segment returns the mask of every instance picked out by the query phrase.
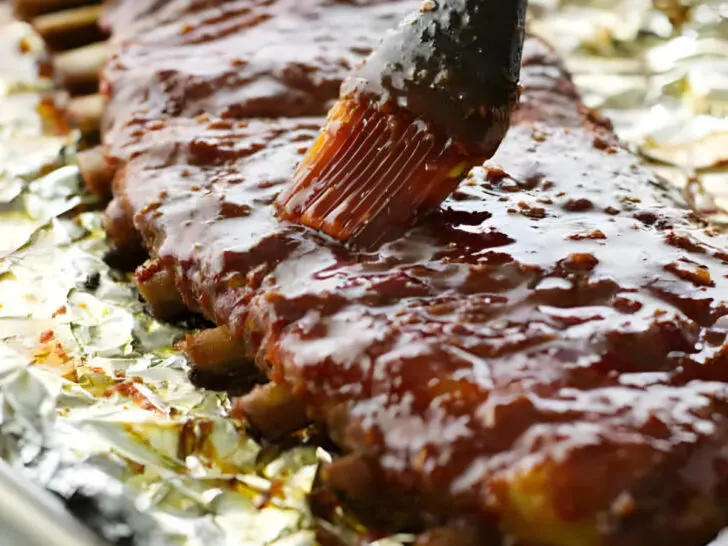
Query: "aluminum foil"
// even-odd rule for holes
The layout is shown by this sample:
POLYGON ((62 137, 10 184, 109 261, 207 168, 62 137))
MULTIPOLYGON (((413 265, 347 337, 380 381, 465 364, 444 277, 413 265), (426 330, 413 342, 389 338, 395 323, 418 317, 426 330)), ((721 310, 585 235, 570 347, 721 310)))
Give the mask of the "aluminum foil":
MULTIPOLYGON (((244 423, 227 417, 230 402, 224 394, 196 390, 187 379, 187 361, 173 346, 185 332, 185 325, 163 324, 150 318, 125 274, 110 269, 102 259, 108 250, 100 223, 100 205, 82 191, 73 159, 77 134, 53 134, 54 124, 41 114, 41 95, 51 85, 37 74, 36 63, 43 47, 26 24, 11 21, 0 2, 0 363, 0 456, 65 501, 70 510, 109 541, 116 544, 245 545, 303 546, 316 544, 317 533, 337 536, 343 544, 402 545, 412 542, 411 536, 372 539, 347 513, 339 512, 333 522, 317 520, 307 502, 319 465, 334 456, 299 434, 284 446, 263 445, 249 435, 244 423)), ((663 0, 531 0, 531 30, 549 39, 562 52, 588 104, 610 115, 619 134, 671 183, 684 190, 692 205, 718 223, 728 223, 728 2, 663 0)))
POLYGON ((613 122, 620 137, 640 152, 651 167, 672 183, 685 190, 691 205, 716 223, 728 225, 728 0, 531 0, 532 30, 553 43, 564 57, 587 104, 605 113, 613 122))

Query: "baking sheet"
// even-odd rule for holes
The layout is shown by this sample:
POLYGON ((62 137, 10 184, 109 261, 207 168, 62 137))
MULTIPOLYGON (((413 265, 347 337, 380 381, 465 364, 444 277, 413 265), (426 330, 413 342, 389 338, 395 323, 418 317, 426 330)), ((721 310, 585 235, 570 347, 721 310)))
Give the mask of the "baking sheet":
POLYGON ((25 480, 23 476, 16 473, 11 467, 0 460, 0 489, 3 493, 0 497, 0 546, 50 546, 104 546, 105 542, 71 516, 60 500, 52 497, 44 490, 25 480))
MULTIPOLYGON (((334 456, 301 434, 280 446, 264 446, 247 433, 244 423, 226 418, 230 402, 224 394, 195 390, 186 378, 187 361, 173 346, 187 326, 161 323, 150 318, 125 275, 108 267, 102 258, 108 250, 100 224, 99 204, 82 192, 73 158, 77 134, 51 134, 52 125, 37 113, 41 94, 50 87, 34 67, 43 47, 27 26, 0 14, 0 427, 0 456, 28 479, 63 498, 68 509, 108 541, 117 544, 243 545, 302 546, 315 544, 316 531, 336 534, 345 545, 367 536, 365 543, 381 546, 407 545, 413 538, 405 535, 387 538, 370 536, 349 514, 337 513, 334 523, 317 520, 305 502, 320 463, 334 456)), ((686 190, 694 205, 720 225, 728 220, 728 2, 661 0, 531 0, 531 29, 554 42, 565 57, 588 104, 599 108, 613 119, 618 133, 672 184, 686 190)), ((46 512, 44 525, 53 525, 53 510, 46 512)))

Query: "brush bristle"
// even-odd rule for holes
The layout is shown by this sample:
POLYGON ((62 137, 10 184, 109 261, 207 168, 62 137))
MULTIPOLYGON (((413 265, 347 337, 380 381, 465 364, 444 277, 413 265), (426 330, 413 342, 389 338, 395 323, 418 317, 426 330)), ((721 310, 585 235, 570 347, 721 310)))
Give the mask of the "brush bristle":
POLYGON ((392 234, 411 225, 420 214, 436 206, 453 191, 462 177, 478 160, 464 153, 444 135, 437 134, 421 121, 409 119, 400 113, 387 114, 367 103, 342 100, 331 110, 326 126, 296 171, 291 187, 279 197, 276 203, 280 214, 284 219, 311 227, 343 242, 351 242, 361 246, 376 245, 392 234))

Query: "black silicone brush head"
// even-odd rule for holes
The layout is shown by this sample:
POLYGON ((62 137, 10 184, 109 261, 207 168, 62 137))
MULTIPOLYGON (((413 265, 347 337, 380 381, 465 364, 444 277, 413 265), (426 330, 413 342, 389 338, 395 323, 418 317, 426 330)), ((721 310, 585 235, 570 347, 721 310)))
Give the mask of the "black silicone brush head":
POLYGON ((510 116, 519 98, 518 82, 524 34, 525 0, 508 1, 470 0, 426 0, 421 9, 402 22, 343 84, 339 100, 331 110, 325 127, 294 175, 292 186, 275 201, 281 217, 321 231, 341 241, 369 247, 377 245, 413 223, 444 200, 473 166, 480 164, 495 153, 508 128, 510 116))

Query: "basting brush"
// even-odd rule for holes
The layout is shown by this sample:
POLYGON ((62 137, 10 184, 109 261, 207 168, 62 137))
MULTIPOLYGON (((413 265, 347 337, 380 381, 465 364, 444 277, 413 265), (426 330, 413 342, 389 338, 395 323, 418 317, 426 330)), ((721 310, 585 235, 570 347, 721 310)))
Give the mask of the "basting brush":
POLYGON ((407 17, 342 84, 338 102, 330 110, 325 126, 297 169, 290 187, 275 200, 280 217, 321 231, 341 241, 366 247, 376 245, 437 206, 450 194, 473 166, 481 164, 495 153, 508 128, 510 116, 519 98, 518 82, 524 35, 526 0, 425 0, 418 11, 407 17))

